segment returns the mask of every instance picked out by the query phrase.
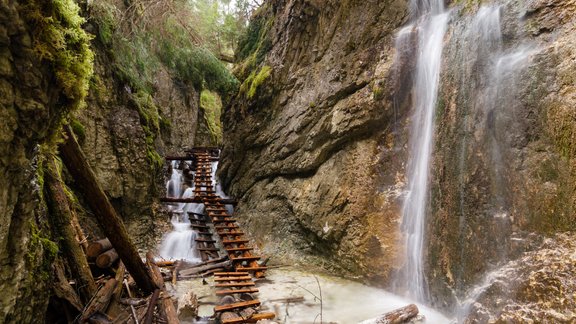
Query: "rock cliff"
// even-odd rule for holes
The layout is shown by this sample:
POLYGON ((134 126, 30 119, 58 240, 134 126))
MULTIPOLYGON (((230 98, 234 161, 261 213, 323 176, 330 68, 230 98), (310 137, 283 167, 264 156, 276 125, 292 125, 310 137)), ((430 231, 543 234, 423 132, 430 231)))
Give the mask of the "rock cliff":
MULTIPOLYGON (((240 45, 238 75, 243 83, 238 95, 224 115, 223 162, 218 173, 229 193, 239 199, 238 216, 270 254, 279 260, 303 261, 385 285, 402 265, 399 220, 406 180, 405 170, 410 117, 413 62, 409 48, 395 47, 395 35, 409 22, 407 1, 291 1, 268 1, 253 18, 249 36, 240 45)), ((449 29, 445 37, 436 125, 426 243, 426 269, 433 304, 452 310, 488 272, 536 247, 532 235, 541 239, 555 232, 575 230, 574 205, 574 100, 576 65, 574 53, 575 1, 512 1, 486 5, 479 1, 453 1, 449 29)))

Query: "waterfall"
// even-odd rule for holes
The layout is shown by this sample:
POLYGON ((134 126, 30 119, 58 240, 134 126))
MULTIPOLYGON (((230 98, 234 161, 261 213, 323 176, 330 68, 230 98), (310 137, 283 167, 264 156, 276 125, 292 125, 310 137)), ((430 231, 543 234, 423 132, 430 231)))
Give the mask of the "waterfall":
POLYGON ((181 189, 182 191, 182 171, 177 168, 177 163, 174 163, 177 161, 172 161, 171 168, 171 174, 170 179, 167 183, 166 187, 167 191, 167 197, 180 198, 181 194, 182 194, 181 189))
MULTIPOLYGON (((185 260, 192 263, 200 262, 200 256, 196 248, 196 241, 197 233, 191 228, 189 217, 195 217, 194 213, 202 213, 204 208, 203 204, 189 203, 179 203, 176 209, 172 211, 172 217, 171 222, 173 227, 173 231, 167 234, 164 238, 160 246, 159 251, 160 256, 165 259, 185 260)), ((173 161, 171 165, 171 175, 166 185, 167 189, 167 195, 171 197, 193 198, 194 194, 194 187, 189 187, 181 194, 184 170, 180 170, 177 162, 173 161)))
POLYGON ((403 206, 401 228, 405 238, 405 264, 395 280, 394 286, 403 293, 420 301, 425 301, 427 297, 427 291, 423 270, 423 250, 429 186, 429 174, 434 134, 434 118, 437 101, 443 42, 449 19, 449 14, 443 10, 443 0, 412 0, 412 14, 418 17, 414 28, 417 32, 416 54, 417 58, 412 101, 413 105, 413 111, 409 151, 410 155, 407 168, 408 190, 403 206))

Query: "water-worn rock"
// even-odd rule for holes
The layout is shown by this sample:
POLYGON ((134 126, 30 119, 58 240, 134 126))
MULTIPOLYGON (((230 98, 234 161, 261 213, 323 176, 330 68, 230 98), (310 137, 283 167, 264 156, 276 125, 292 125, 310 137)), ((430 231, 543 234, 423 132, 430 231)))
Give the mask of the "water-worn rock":
POLYGON ((237 213, 254 237, 263 242, 271 255, 285 255, 297 260, 305 256, 316 256, 311 261, 345 273, 364 274, 372 277, 387 276, 395 251, 397 202, 394 188, 398 164, 382 170, 378 165, 379 157, 394 160, 394 145, 385 135, 394 123, 394 108, 390 99, 392 87, 377 87, 392 82, 389 78, 392 70, 394 29, 401 25, 406 15, 406 4, 402 1, 329 1, 321 3, 313 1, 269 1, 261 11, 270 28, 269 41, 273 45, 261 66, 271 67, 271 74, 259 87, 255 85, 256 100, 241 90, 233 106, 224 114, 225 140, 219 175, 231 194, 241 200, 237 213), (378 182, 379 174, 394 181, 381 187, 378 182), (387 153, 379 153, 384 146, 387 153))
MULTIPOLYGON (((66 7, 67 12, 60 12, 61 8, 42 1, 28 1, 24 4, 18 1, 1 1, 0 6, 0 291, 0 323, 34 323, 43 318, 47 307, 52 273, 51 264, 57 254, 57 245, 52 241, 46 218, 47 211, 41 197, 42 183, 42 154, 40 144, 47 142, 60 125, 62 117, 71 107, 72 98, 63 94, 64 89, 56 74, 63 72, 58 62, 51 62, 38 54, 46 40, 41 28, 52 28, 51 35, 62 33, 62 24, 67 26, 69 33, 77 32, 78 26, 69 26, 61 20, 77 21, 79 17, 73 6, 66 7)), ((68 67, 88 58, 85 53, 79 53, 80 49, 87 44, 87 38, 77 33, 73 49, 67 41, 63 39, 58 50, 74 56, 68 62, 68 67)), ((68 74, 71 85, 82 78, 89 79, 89 72, 83 75, 68 74)), ((49 48, 43 55, 52 55, 49 48)))
MULTIPOLYGON (((286 260, 326 261, 331 269, 373 279, 390 276, 391 270, 402 266, 397 224, 406 182, 404 167, 407 160, 414 52, 409 48, 394 49, 394 35, 407 20, 406 1, 290 1, 269 1, 254 18, 268 30, 268 38, 253 46, 255 54, 246 58, 238 72, 245 81, 235 101, 224 116, 225 134, 222 165, 219 173, 228 192, 240 200, 237 212, 241 222, 271 255, 287 256, 286 260), (412 53, 395 62, 395 53, 412 53), (252 71, 242 70, 253 63, 252 71)), ((426 272, 433 303, 448 310, 495 265, 512 260, 535 245, 522 243, 533 233, 540 237, 550 232, 576 230, 575 118, 575 1, 510 1, 481 6, 483 1, 453 1, 450 25, 445 37, 432 164, 430 201, 425 250, 426 272)))

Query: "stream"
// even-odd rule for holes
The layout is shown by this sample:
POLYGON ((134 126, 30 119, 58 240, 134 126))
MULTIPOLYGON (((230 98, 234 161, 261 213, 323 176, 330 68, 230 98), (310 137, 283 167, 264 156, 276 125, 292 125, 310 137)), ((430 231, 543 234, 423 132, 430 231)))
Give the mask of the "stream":
MULTIPOLYGON (((261 310, 276 313, 276 321, 288 324, 327 323, 358 323, 378 316, 389 311, 405 306, 414 302, 381 289, 333 276, 316 274, 303 271, 295 267, 283 267, 268 270, 265 278, 256 280, 256 286, 259 290, 257 297, 262 303, 261 310)), ((204 213, 204 205, 195 203, 181 203, 168 206, 172 214, 173 230, 166 234, 159 248, 160 257, 167 260, 185 260, 189 263, 197 263, 201 262, 195 243, 196 233, 190 226, 189 217, 193 217, 195 213, 204 213)), ((190 291, 197 295, 199 302, 199 317, 207 317, 213 315, 213 308, 219 302, 214 293, 215 289, 213 278, 209 276, 204 283, 199 279, 177 281, 176 285, 168 284, 168 288, 177 300, 190 291)), ((188 162, 173 163, 169 166, 171 174, 166 186, 169 197, 192 197, 194 188, 190 177, 185 174, 194 174, 188 162)), ((421 304, 417 304, 425 323, 448 323, 451 321, 441 314, 421 304)), ((223 198, 227 198, 220 186, 215 173, 218 164, 214 161, 212 176, 215 191, 223 198)), ((205 321, 182 318, 182 323, 208 323, 205 321)), ((229 213, 234 212, 230 208, 229 213)))

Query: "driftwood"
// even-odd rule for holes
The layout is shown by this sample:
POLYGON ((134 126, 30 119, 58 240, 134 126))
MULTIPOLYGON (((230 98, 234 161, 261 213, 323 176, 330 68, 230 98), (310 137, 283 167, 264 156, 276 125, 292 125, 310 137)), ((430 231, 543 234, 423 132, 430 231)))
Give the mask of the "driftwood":
MULTIPOLYGON (((134 305, 130 305, 131 313, 135 324, 139 324, 138 318, 135 310, 134 305)), ((124 279, 123 283, 126 288, 127 292, 129 297, 132 298, 132 295, 129 287, 128 280, 124 279)))
POLYGON ((410 305, 388 312, 376 318, 364 321, 358 324, 401 324, 406 323, 417 316, 419 312, 418 307, 414 304, 410 304, 410 305))
POLYGON ((115 249, 111 249, 99 255, 96 259, 96 265, 100 268, 105 269, 111 267, 119 258, 119 256, 115 249))
POLYGON ((166 290, 163 278, 160 269, 156 266, 154 262, 154 258, 151 252, 147 252, 146 257, 147 263, 150 268, 153 281, 156 286, 160 288, 161 292, 161 298, 158 304, 160 312, 166 319, 168 323, 173 324, 179 323, 177 315, 176 310, 172 301, 166 290))
POLYGON ((108 250, 112 249, 112 244, 107 238, 96 241, 88 243, 87 254, 88 258, 96 258, 101 254, 107 251, 108 250))
POLYGON ((89 303, 84 310, 81 316, 81 323, 87 321, 91 316, 97 312, 103 312, 107 307, 113 294, 115 288, 117 283, 115 278, 110 278, 106 283, 96 294, 89 303))
POLYGON ((50 157, 47 162, 45 174, 45 179, 47 199, 50 212, 50 222, 53 230, 56 234, 55 236, 60 238, 58 243, 65 256, 72 275, 78 282, 80 296, 84 303, 88 302, 97 289, 84 252, 78 244, 76 236, 76 231, 72 224, 72 215, 69 206, 68 198, 63 187, 62 181, 59 170, 54 157, 50 157))
POLYGON ((72 225, 75 230, 78 243, 86 255, 87 252, 88 244, 86 236, 85 236, 84 232, 79 223, 77 215, 75 208, 73 208, 72 204, 70 204, 70 208, 72 219, 72 225))
POLYGON ((155 287, 148 270, 142 261, 122 221, 111 204, 99 183, 92 169, 88 163, 69 126, 65 125, 64 130, 67 138, 60 146, 60 154, 64 163, 94 214, 101 228, 108 238, 124 263, 127 269, 134 278, 139 287, 146 293, 152 293, 155 287))
POLYGON ((223 262, 210 264, 198 267, 191 268, 179 271, 179 275, 183 277, 194 275, 218 268, 228 268, 232 266, 232 262, 229 260, 223 262))

